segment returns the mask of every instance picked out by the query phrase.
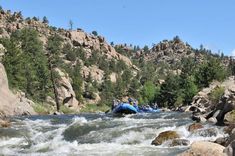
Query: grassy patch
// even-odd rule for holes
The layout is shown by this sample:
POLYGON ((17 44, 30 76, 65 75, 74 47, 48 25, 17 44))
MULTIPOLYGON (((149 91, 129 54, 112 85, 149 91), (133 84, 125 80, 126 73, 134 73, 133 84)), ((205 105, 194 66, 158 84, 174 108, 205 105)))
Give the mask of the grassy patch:
POLYGON ((85 107, 81 109, 80 113, 81 112, 105 112, 110 109, 110 107, 106 105, 100 105, 92 104, 89 104, 85 105, 85 107))
POLYGON ((60 108, 60 111, 64 113, 65 114, 75 114, 76 112, 76 111, 71 109, 66 106, 62 105, 60 108))
POLYGON ((43 115, 50 114, 50 110, 53 110, 52 106, 51 106, 47 104, 39 104, 37 103, 33 105, 33 107, 34 111, 40 115, 43 115))

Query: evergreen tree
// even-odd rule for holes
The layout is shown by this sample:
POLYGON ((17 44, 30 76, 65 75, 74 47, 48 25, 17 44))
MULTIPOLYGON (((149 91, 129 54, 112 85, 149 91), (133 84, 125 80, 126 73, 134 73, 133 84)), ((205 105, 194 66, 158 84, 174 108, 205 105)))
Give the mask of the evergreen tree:
POLYGON ((143 49, 145 51, 143 52, 148 52, 149 49, 147 45, 145 45, 143 49))
POLYGON ((158 98, 158 99, 163 107, 164 106, 173 107, 175 103, 176 102, 179 95, 182 95, 181 85, 181 81, 179 76, 170 75, 166 78, 165 82, 161 85, 160 94, 158 98))
POLYGON ((97 31, 92 31, 92 33, 94 36, 98 36, 98 35, 97 31))
POLYGON ((55 70, 55 68, 59 66, 58 63, 60 58, 59 58, 61 51, 61 46, 62 38, 56 34, 48 38, 47 47, 48 55, 48 59, 50 74, 50 78, 52 83, 54 95, 55 97, 57 111, 61 110, 60 109, 60 106, 58 96, 58 92, 56 86, 57 86, 56 82, 57 76, 58 75, 55 70))
POLYGON ((49 22, 49 21, 45 15, 43 18, 43 23, 48 24, 49 22))
POLYGON ((6 41, 3 43, 7 50, 6 54, 3 61, 7 71, 9 79, 10 87, 17 88, 25 92, 28 98, 32 98, 37 101, 44 101, 49 91, 48 88, 50 82, 49 79, 49 72, 47 66, 46 56, 44 54, 42 42, 39 39, 38 34, 35 30, 31 29, 22 29, 12 33, 10 40, 6 41))
POLYGON ((73 30, 73 21, 71 20, 69 20, 69 29, 70 31, 73 30))

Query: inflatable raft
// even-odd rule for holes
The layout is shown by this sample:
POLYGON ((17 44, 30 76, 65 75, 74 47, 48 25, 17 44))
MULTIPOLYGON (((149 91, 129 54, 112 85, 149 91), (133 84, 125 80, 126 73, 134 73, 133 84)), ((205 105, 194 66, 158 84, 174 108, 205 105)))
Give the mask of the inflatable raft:
POLYGON ((136 107, 131 105, 128 103, 122 103, 118 105, 112 110, 112 113, 119 114, 129 114, 144 113, 154 113, 162 111, 159 109, 154 109, 150 107, 151 108, 144 108, 136 106, 136 107))

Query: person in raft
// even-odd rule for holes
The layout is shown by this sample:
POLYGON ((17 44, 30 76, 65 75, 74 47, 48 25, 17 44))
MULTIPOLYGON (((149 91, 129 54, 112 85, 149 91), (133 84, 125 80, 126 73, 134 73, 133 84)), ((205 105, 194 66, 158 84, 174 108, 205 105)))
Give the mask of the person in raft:
POLYGON ((138 106, 138 100, 132 98, 128 98, 128 100, 129 104, 130 104, 136 108, 138 110, 139 109, 138 106))
POLYGON ((117 106, 120 104, 120 100, 118 100, 114 99, 112 105, 112 109, 111 107, 112 110, 117 106))

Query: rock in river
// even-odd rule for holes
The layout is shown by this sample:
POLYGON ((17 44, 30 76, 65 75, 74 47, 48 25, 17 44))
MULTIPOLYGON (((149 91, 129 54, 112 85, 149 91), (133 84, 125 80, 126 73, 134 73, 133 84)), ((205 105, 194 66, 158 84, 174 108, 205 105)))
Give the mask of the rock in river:
POLYGON ((178 155, 179 156, 225 156, 225 153, 223 153, 223 150, 226 148, 218 144, 205 141, 196 141, 198 142, 194 142, 190 147, 190 149, 183 153, 178 155))
POLYGON ((167 131, 160 133, 152 142, 151 144, 154 145, 160 145, 164 142, 168 140, 175 139, 180 137, 178 133, 177 135, 177 132, 173 131, 167 131))

